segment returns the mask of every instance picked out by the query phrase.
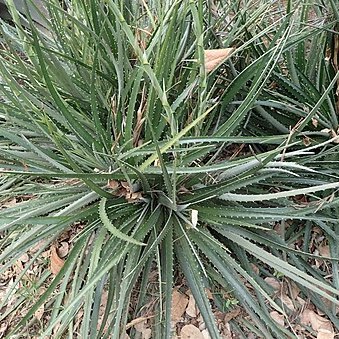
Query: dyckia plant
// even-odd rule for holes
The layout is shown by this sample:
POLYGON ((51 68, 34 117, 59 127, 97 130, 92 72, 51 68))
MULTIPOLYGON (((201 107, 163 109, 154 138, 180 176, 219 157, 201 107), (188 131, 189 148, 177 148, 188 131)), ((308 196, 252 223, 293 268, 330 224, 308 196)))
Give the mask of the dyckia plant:
POLYGON ((26 2, 24 10, 18 8, 15 1, 6 1, 11 18, 10 22, 1 21, 0 69, 1 73, 0 135, 1 199, 3 207, 0 218, 2 274, 7 272, 25 252, 31 254, 20 274, 15 275, 0 307, 7 310, 0 316, 3 322, 15 313, 22 316, 8 331, 9 336, 29 335, 92 338, 121 338, 128 332, 132 338, 138 334, 126 324, 141 316, 152 292, 153 302, 149 314, 154 338, 170 338, 176 334, 171 322, 172 292, 179 275, 191 291, 211 337, 221 338, 213 311, 222 308, 224 294, 237 301, 252 320, 233 320, 230 327, 241 336, 249 330, 264 338, 291 338, 294 328, 285 328, 272 319, 270 312, 274 309, 287 318, 291 315, 283 302, 275 297, 265 278, 277 275, 294 282, 303 294, 339 328, 336 312, 339 290, 338 263, 339 253, 337 224, 339 179, 336 170, 338 163, 338 97, 335 91, 339 79, 338 70, 328 54, 335 36, 335 23, 339 17, 334 1, 327 1, 326 14, 320 0, 311 5, 306 1, 288 2, 287 8, 262 1, 242 1, 240 5, 230 1, 139 1, 51 0, 26 2), (71 248, 58 268, 48 267, 43 253, 57 247, 65 232, 72 233, 71 248), (330 257, 317 257, 308 246, 313 227, 321 229, 330 246, 330 257), (34 265, 42 265, 43 269, 31 282, 36 291, 36 298, 23 293, 13 300, 34 265), (327 260, 333 274, 330 279, 311 263, 315 259, 327 260), (226 54, 214 63, 212 50, 223 50, 226 54), (37 322, 37 312, 42 306, 45 321, 37 322), (211 300, 208 291, 224 291, 211 300), (11 307, 4 307, 12 299, 11 307))

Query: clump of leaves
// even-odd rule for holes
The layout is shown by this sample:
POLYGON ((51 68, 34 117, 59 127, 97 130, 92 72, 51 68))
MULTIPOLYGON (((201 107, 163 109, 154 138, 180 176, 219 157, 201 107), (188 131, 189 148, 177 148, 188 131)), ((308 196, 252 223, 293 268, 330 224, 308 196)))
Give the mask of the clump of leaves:
MULTIPOLYGON (((335 309, 339 292, 337 233, 336 229, 339 181, 335 170, 337 163, 337 98, 334 90, 338 80, 338 69, 324 59, 338 14, 334 2, 328 2, 334 13, 320 13, 320 7, 303 4, 294 8, 292 2, 276 23, 269 22, 267 14, 277 10, 263 2, 243 1, 243 7, 221 0, 217 9, 210 1, 97 1, 47 1, 43 4, 49 15, 37 27, 30 13, 30 7, 39 12, 34 0, 28 3, 24 17, 12 1, 7 1, 13 23, 1 22, 1 120, 0 129, 1 193, 5 200, 26 195, 32 196, 2 210, 0 221, 2 273, 39 242, 39 248, 21 274, 17 276, 2 303, 10 299, 28 268, 70 228, 76 228, 70 252, 58 268, 39 276, 36 284, 46 288, 11 330, 11 335, 23 333, 36 321, 36 313, 42 305, 47 305, 48 321, 40 325, 39 336, 73 334, 74 327, 82 338, 119 338, 125 333, 127 322, 139 316, 145 303, 150 272, 157 269, 157 299, 152 309, 154 336, 171 338, 171 298, 174 279, 178 272, 183 273, 212 338, 219 338, 219 332, 206 291, 216 288, 228 291, 252 317, 251 330, 266 338, 291 337, 291 332, 274 321, 268 313, 273 308, 288 318, 286 308, 272 297, 264 278, 276 272, 295 281, 305 295, 338 326, 335 309), (308 243, 314 225, 322 229, 331 245, 331 257, 327 258, 334 272, 331 280, 311 265, 308 243), (308 12, 315 9, 323 21, 307 26, 308 12), (227 53, 210 66, 211 50, 222 50, 227 53), (310 58, 313 45, 320 49, 318 55, 310 58), (295 234, 302 242, 301 248, 294 247, 295 234), (106 292, 107 298, 103 306, 100 301, 106 292), (333 305, 327 308, 325 298, 333 305), (275 231, 278 223, 283 231, 275 231)), ((2 315, 3 319, 25 307, 29 301, 24 296, 2 315)))

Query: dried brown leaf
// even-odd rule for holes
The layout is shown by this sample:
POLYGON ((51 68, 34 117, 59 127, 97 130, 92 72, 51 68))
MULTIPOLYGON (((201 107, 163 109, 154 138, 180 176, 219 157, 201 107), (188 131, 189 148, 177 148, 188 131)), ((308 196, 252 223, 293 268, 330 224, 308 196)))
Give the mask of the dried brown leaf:
POLYGON ((57 275, 60 271, 62 268, 64 264, 64 260, 59 257, 56 247, 53 245, 51 246, 50 261, 50 269, 52 273, 52 274, 57 275))
POLYGON ((335 334, 333 328, 332 323, 327 319, 319 315, 312 310, 308 309, 305 309, 301 315, 300 319, 302 324, 308 325, 310 324, 313 329, 317 332, 317 339, 333 339, 335 334))
POLYGON ((60 257, 61 258, 62 258, 66 257, 69 252, 69 247, 70 249, 69 243, 65 241, 64 241, 60 243, 60 245, 58 249, 58 253, 60 257))
POLYGON ((187 325, 186 325, 181 329, 180 336, 181 334, 181 339, 204 339, 204 337, 203 335, 198 328, 191 324, 187 325))
POLYGON ((0 338, 2 338, 5 334, 7 330, 8 326, 9 328, 9 323, 6 321, 2 321, 0 324, 0 338))
POLYGON ((291 299, 291 298, 286 295, 282 294, 280 298, 282 302, 283 302, 285 307, 289 308, 290 310, 295 311, 295 308, 293 303, 291 299))
POLYGON ((283 315, 276 311, 272 311, 271 313, 270 311, 270 315, 272 319, 280 325, 284 327, 285 326, 284 315, 283 315))
POLYGON ((142 339, 150 339, 152 336, 152 330, 149 328, 145 329, 142 333, 142 339))
POLYGON ((228 322, 236 317, 240 314, 241 309, 240 308, 236 308, 232 310, 231 311, 226 313, 224 316, 224 323, 228 323, 228 322))
POLYGON ((15 198, 11 199, 6 200, 0 204, 0 209, 3 208, 7 208, 15 206, 17 203, 17 199, 15 198))
POLYGON ((18 260, 19 260, 24 263, 27 263, 29 260, 29 255, 27 253, 23 253, 25 254, 22 254, 18 260))
POLYGON ((186 295, 179 292, 178 290, 174 289, 172 293, 172 301, 171 316, 171 320, 172 322, 176 322, 180 320, 185 311, 189 301, 187 296, 186 295))
POLYGON ((296 299, 298 296, 300 292, 300 290, 296 283, 295 283, 291 281, 290 283, 291 293, 291 298, 292 296, 293 300, 297 300, 296 299))
POLYGON ((141 332, 139 324, 141 324, 141 328, 144 328, 145 324, 146 321, 152 317, 139 317, 135 319, 134 319, 126 325, 126 330, 134 326, 137 331, 141 332))
POLYGON ((107 187, 113 190, 117 190, 119 187, 119 182, 115 180, 108 180, 107 187))
POLYGON ((318 248, 319 253, 321 256, 330 257, 331 257, 330 252, 329 245, 327 245, 321 244, 318 248))
POLYGON ((234 50, 234 48, 226 48, 222 49, 215 49, 205 50, 205 68, 207 73, 211 72, 221 65, 226 59, 234 50))
POLYGON ((259 268, 259 267, 255 265, 252 263, 251 262, 251 267, 255 273, 259 275, 259 271, 260 273, 259 268))
POLYGON ((211 338, 207 329, 205 329, 201 331, 202 335, 204 339, 211 339, 211 338))
POLYGON ((279 282, 276 278, 272 277, 267 277, 264 279, 266 283, 270 285, 275 291, 279 291, 281 287, 281 282, 279 282))
POLYGON ((45 246, 46 242, 45 240, 40 240, 40 241, 33 245, 30 249, 30 253, 34 253, 33 254, 35 253, 41 249, 45 246))
POLYGON ((190 317, 194 318, 198 316, 199 312, 198 308, 197 308, 195 300, 192 294, 193 293, 189 293, 189 301, 186 310, 186 315, 187 313, 190 317))

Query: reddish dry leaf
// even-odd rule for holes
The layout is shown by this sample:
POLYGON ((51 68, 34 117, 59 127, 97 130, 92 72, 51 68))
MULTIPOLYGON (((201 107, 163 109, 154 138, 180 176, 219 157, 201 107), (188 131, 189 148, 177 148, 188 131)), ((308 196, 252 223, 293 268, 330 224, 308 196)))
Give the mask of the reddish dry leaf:
POLYGON ((58 254, 57 251, 56 247, 53 245, 51 246, 50 263, 50 269, 53 275, 57 275, 60 271, 64 264, 64 260, 61 259, 58 254))
POLYGON ((40 240, 40 241, 33 245, 34 246, 30 248, 30 253, 34 253, 33 254, 40 250, 42 248, 43 248, 46 242, 45 240, 40 240))
POLYGON ((272 287, 275 291, 279 291, 281 287, 281 284, 276 278, 272 277, 267 277, 264 279, 266 283, 272 287))
POLYGON ((119 182, 115 180, 108 180, 107 187, 113 190, 117 190, 119 187, 119 182))
POLYGON ((329 245, 325 245, 323 244, 319 246, 318 249, 320 255, 326 257, 331 257, 330 252, 329 245))
POLYGON ((198 316, 199 312, 198 308, 197 308, 195 300, 191 292, 189 292, 189 301, 186 309, 186 313, 191 317, 194 318, 198 316))
POLYGON ((27 253, 23 253, 25 254, 21 255, 19 259, 17 260, 19 260, 24 263, 25 263, 29 261, 29 255, 27 253))
POLYGON ((225 328, 223 329, 223 333, 222 338, 225 339, 233 339, 234 337, 231 331, 230 325, 228 322, 226 325, 225 323, 225 328))
POLYGON ((2 321, 0 324, 0 338, 2 338, 5 334, 7 330, 8 326, 9 328, 9 323, 6 321, 2 321))
POLYGON ((142 333, 142 339, 148 339, 152 338, 152 330, 149 328, 145 329, 142 333))
POLYGON ((270 315, 272 319, 280 325, 284 327, 285 325, 284 316, 278 312, 277 311, 274 311, 270 312, 270 315))
POLYGON ((317 314, 312 310, 308 309, 305 309, 301 315, 301 323, 307 325, 311 324, 312 328, 317 332, 317 339, 333 339, 335 334, 333 328, 332 323, 327 319, 317 314))
POLYGON ((17 202, 17 199, 15 198, 7 200, 5 200, 2 204, 1 202, 0 209, 3 208, 7 208, 15 206, 17 202))
POLYGON ((333 339, 335 335, 333 332, 326 330, 322 330, 321 328, 317 334, 317 339, 333 339))
POLYGON ((187 325, 186 325, 181 329, 180 336, 181 334, 181 339, 204 339, 204 337, 198 328, 191 324, 187 325))
POLYGON ((180 319, 184 313, 188 304, 188 297, 184 294, 180 293, 178 290, 174 289, 172 293, 172 301, 171 318, 172 322, 176 322, 180 320, 180 319))
POLYGON ((255 273, 259 275, 259 271, 260 273, 258 266, 257 266, 252 263, 251 262, 251 267, 255 273))
POLYGON ((237 317, 240 313, 241 309, 240 308, 236 308, 232 310, 231 311, 226 313, 224 316, 224 323, 228 323, 231 320, 237 317))
POLYGON ((211 72, 221 65, 226 59, 234 50, 234 48, 226 48, 222 49, 217 49, 205 50, 205 68, 207 73, 211 72))

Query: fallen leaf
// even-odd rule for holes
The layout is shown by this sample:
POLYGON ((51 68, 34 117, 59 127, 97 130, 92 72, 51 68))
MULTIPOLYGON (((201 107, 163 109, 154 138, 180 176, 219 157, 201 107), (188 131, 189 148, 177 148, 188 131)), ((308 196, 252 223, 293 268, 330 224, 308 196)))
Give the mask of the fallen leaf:
POLYGON ((30 248, 30 253, 34 253, 33 254, 37 252, 39 250, 45 246, 46 242, 45 240, 40 240, 40 241, 33 245, 34 246, 30 248))
POLYGON ((209 300, 213 300, 214 298, 212 293, 209 289, 205 289, 206 294, 209 300))
POLYGON ((206 50, 204 51, 205 61, 205 68, 207 73, 211 72, 221 65, 226 59, 234 50, 234 48, 226 48, 222 49, 214 49, 206 50))
POLYGON ((231 320, 236 317, 240 314, 240 308, 236 308, 232 310, 231 311, 226 313, 224 316, 224 322, 227 323, 231 320))
POLYGON ((276 278, 272 277, 267 277, 264 279, 266 283, 272 287, 275 291, 279 291, 281 287, 281 284, 276 278))
POLYGON ((300 290, 298 286, 297 287, 296 283, 292 282, 290 282, 291 292, 291 296, 293 299, 294 301, 297 298, 300 292, 300 290))
POLYGON ((199 313, 199 309, 198 311, 195 300, 192 294, 193 293, 189 293, 189 301, 186 310, 186 314, 193 318, 197 317, 199 313))
POLYGON ((142 339, 150 339, 152 336, 152 330, 149 328, 145 329, 142 333, 142 339))
POLYGON ((222 338, 225 339, 233 339, 234 337, 231 331, 230 325, 228 322, 226 325, 225 323, 225 328, 223 330, 223 334, 222 338))
POLYGON ((113 190, 117 190, 119 187, 119 182, 115 180, 108 180, 107 187, 113 190))
POLYGON ((172 322, 176 322, 180 320, 185 311, 189 301, 187 296, 186 295, 179 292, 178 290, 174 289, 172 293, 172 301, 171 316, 171 320, 172 322))
POLYGON ((9 325, 7 321, 2 321, 0 325, 0 337, 1 339, 6 332, 9 325))
POLYGON ((42 317, 44 313, 44 305, 41 305, 35 312, 34 314, 37 319, 40 320, 41 320, 42 317))
POLYGON ((321 330, 323 329, 319 330, 318 334, 317 335, 317 339, 333 339, 335 335, 334 333, 326 330, 321 330))
POLYGON ((251 267, 255 273, 259 275, 259 271, 260 273, 258 266, 257 266, 252 263, 251 262, 251 267))
POLYGON ((144 324, 147 320, 151 318, 152 317, 139 317, 135 319, 134 319, 126 325, 126 330, 134 326, 137 331, 141 332, 141 329, 144 328, 144 324))
POLYGON ((17 260, 19 260, 24 263, 25 263, 29 261, 29 255, 27 253, 23 253, 25 254, 21 255, 19 259, 17 260))
POLYGON ((317 333, 317 339, 333 339, 335 334, 333 328, 332 323, 327 319, 317 314, 312 310, 308 309, 305 309, 301 315, 300 319, 302 324, 307 325, 311 324, 311 326, 317 333))
POLYGON ((65 241, 62 241, 58 249, 58 253, 60 257, 61 258, 62 258, 66 257, 69 252, 69 243, 65 241))
POLYGON ((306 301, 302 298, 298 296, 297 295, 296 301, 301 305, 299 306, 304 307, 306 303, 306 301))
POLYGON ((9 199, 1 203, 0 208, 7 208, 15 206, 17 202, 17 199, 15 198, 11 199, 9 199))
POLYGON ((57 275, 60 271, 64 264, 64 260, 59 257, 56 247, 53 245, 51 246, 50 261, 50 269, 52 273, 52 274, 57 275))
MULTIPOLYGON (((101 327, 105 312, 107 304, 108 296, 108 292, 105 288, 101 293, 101 297, 99 311, 99 315, 97 325, 97 330, 99 331, 101 327)), ((106 323, 104 327, 104 333, 108 328, 108 323, 106 323)))
POLYGON ((211 338, 207 329, 205 329, 201 332, 204 339, 211 339, 211 338))
MULTIPOLYGON (((145 320, 143 320, 138 322, 137 323, 136 321, 134 325, 133 325, 136 331, 143 334, 146 329, 147 331, 147 324, 145 320)), ((126 328, 127 330, 127 327, 126 328)))
POLYGON ((272 311, 271 313, 270 311, 270 315, 272 319, 280 325, 284 327, 285 325, 284 315, 283 315, 276 311, 272 311))
POLYGON ((191 324, 187 325, 186 325, 181 329, 180 336, 181 334, 181 339, 204 339, 204 337, 198 328, 191 324))
POLYGON ((136 193, 131 193, 126 195, 126 198, 128 202, 133 202, 140 201, 142 198, 142 193, 140 192, 134 192, 136 193))
POLYGON ((330 252, 329 245, 325 245, 323 244, 318 247, 319 253, 321 256, 330 257, 331 257, 330 252))
POLYGON ((286 295, 282 295, 280 299, 284 303, 284 307, 286 307, 293 311, 295 311, 295 308, 293 303, 291 299, 292 298, 290 298, 286 295))

